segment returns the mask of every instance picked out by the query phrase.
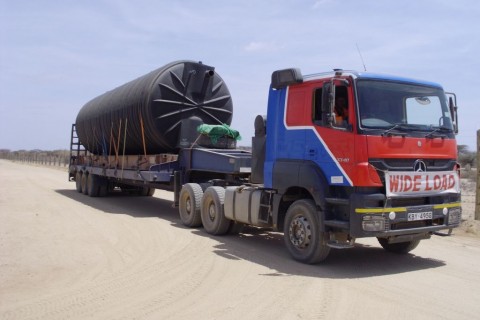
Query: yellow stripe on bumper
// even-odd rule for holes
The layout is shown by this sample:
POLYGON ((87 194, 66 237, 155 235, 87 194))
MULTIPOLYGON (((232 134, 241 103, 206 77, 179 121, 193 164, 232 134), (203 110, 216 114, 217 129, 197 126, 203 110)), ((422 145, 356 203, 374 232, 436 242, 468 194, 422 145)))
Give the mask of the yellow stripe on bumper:
POLYGON ((398 212, 406 212, 407 210, 407 208, 403 207, 398 207, 396 208, 359 208, 355 209, 355 212, 360 214, 371 213, 381 214, 382 213, 398 212))
MULTIPOLYGON (((373 214, 378 214, 394 212, 406 212, 408 208, 404 207, 397 207, 395 208, 359 208, 355 209, 355 212, 359 214, 364 214, 368 213, 373 214)), ((433 209, 439 209, 448 208, 461 207, 461 203, 457 202, 456 203, 452 203, 442 204, 433 205, 433 209)))
POLYGON ((461 203, 459 202, 455 203, 442 204, 434 205, 433 208, 435 209, 452 208, 455 207, 461 207, 461 203))

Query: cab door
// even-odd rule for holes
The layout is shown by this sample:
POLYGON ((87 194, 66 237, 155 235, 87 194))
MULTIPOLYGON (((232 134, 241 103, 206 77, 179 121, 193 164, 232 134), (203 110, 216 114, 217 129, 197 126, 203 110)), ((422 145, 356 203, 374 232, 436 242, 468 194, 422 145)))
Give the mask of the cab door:
POLYGON ((330 185, 352 186, 353 166, 354 168, 355 142, 354 136, 355 124, 355 108, 352 82, 347 79, 342 79, 336 80, 327 79, 320 81, 311 84, 312 102, 311 100, 312 119, 311 119, 315 134, 307 136, 306 150, 307 154, 306 159, 316 162, 322 169, 330 185), (344 110, 340 110, 343 106, 344 110))

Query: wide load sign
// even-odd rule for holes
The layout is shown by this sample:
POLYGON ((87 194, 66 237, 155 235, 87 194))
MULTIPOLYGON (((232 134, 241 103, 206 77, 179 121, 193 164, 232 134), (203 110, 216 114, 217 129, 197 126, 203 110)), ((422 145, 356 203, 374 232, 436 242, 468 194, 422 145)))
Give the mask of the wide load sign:
POLYGON ((396 196, 406 196, 423 195, 449 193, 460 193, 460 180, 457 173, 449 171, 450 172, 386 172, 385 175, 387 197, 396 196))

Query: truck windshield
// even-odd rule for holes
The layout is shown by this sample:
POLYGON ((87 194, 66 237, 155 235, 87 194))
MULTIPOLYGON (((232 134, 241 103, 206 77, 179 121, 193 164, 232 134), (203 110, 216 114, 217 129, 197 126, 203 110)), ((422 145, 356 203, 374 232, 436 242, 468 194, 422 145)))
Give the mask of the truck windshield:
POLYGON ((359 110, 360 128, 371 131, 376 129, 383 134, 392 134, 401 131, 404 136, 410 132, 428 132, 427 135, 452 133, 453 131, 451 116, 447 105, 444 91, 440 88, 406 83, 372 80, 361 80, 357 81, 357 91, 359 110))

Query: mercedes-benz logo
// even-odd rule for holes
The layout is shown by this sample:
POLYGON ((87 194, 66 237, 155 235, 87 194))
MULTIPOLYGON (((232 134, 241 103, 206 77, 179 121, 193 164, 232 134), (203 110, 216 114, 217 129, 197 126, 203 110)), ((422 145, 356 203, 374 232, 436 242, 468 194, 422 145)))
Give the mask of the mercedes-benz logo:
POLYGON ((415 172, 426 172, 427 170, 427 168, 425 162, 421 160, 416 160, 413 165, 413 168, 415 172))

